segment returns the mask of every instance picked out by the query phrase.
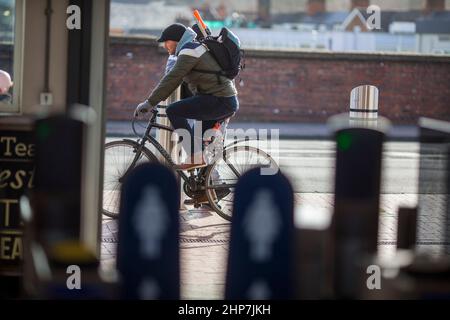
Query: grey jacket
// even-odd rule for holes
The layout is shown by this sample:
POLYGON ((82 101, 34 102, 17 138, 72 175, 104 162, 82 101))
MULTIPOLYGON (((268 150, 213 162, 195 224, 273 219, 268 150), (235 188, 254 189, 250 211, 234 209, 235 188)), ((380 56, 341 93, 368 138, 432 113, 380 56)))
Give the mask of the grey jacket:
POLYGON ((212 71, 221 71, 220 67, 211 54, 210 54, 205 46, 198 42, 194 41, 197 35, 192 29, 188 28, 187 29, 177 46, 176 51, 177 61, 171 70, 164 76, 148 98, 149 103, 154 106, 167 99, 174 90, 184 81, 188 84, 190 91, 195 95, 201 94, 212 95, 220 97, 229 97, 237 95, 237 91, 232 80, 222 76, 218 79, 217 75, 198 72, 192 69, 212 71))

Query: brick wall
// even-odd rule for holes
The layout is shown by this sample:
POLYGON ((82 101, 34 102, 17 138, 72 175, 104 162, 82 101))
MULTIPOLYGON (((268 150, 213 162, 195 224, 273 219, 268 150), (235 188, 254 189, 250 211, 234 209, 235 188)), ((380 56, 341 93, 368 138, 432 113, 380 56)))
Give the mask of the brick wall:
MULTIPOLYGON (((247 51, 246 68, 242 76, 245 85, 238 88, 241 107, 236 119, 241 121, 302 122, 325 122, 329 116, 348 111, 349 96, 352 88, 362 84, 372 84, 380 88, 380 113, 396 123, 415 123, 419 116, 426 116, 444 120, 450 120, 450 57, 424 57, 411 55, 355 54, 247 51)), ((137 103, 144 99, 156 84, 163 72, 167 55, 164 51, 158 48, 154 40, 145 39, 111 38, 108 83, 108 118, 112 120, 125 120, 129 118, 137 103)))
POLYGON ((133 112, 138 103, 142 102, 148 95, 164 74, 164 70, 167 59, 167 54, 158 49, 158 45, 155 41, 121 38, 111 38, 108 66, 107 85, 107 118, 111 120, 130 120, 133 112))
MULTIPOLYGON (((247 51, 246 67, 243 73, 244 87, 238 86, 241 107, 235 121, 306 122, 325 122, 329 116, 348 111, 349 96, 352 88, 362 84, 372 84, 380 88, 380 113, 395 123, 415 124, 419 116, 425 116, 450 121, 450 57, 425 57, 410 55, 356 54, 247 51)), ((129 120, 136 105, 146 98, 163 74, 167 55, 153 39, 126 38, 112 37, 110 43, 110 52, 108 64, 107 104, 107 118, 111 120, 129 120)), ((11 51, 2 47, 0 51, 0 65, 4 65, 11 51)))

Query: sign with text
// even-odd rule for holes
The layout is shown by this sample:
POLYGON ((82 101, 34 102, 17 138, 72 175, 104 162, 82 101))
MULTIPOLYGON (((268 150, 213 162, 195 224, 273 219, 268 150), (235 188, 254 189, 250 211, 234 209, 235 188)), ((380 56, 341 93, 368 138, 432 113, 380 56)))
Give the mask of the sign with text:
POLYGON ((0 275, 17 275, 21 274, 21 262, 23 258, 23 253, 22 234, 23 236, 22 223, 20 218, 19 201, 21 196, 29 189, 33 188, 34 184, 34 159, 35 147, 33 141, 32 131, 30 131, 28 126, 14 129, 11 127, 4 129, 0 125, 0 275))

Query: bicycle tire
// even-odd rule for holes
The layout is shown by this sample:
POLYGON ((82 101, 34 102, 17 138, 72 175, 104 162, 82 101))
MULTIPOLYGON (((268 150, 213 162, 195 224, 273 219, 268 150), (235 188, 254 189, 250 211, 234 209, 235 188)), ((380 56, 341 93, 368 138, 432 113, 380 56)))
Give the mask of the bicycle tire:
POLYGON ((270 165, 279 170, 279 166, 269 154, 257 148, 249 146, 234 146, 224 149, 222 158, 215 161, 208 169, 206 176, 206 192, 209 204, 219 216, 228 221, 232 221, 232 206, 234 202, 234 190, 231 191, 232 187, 226 188, 226 184, 217 185, 217 188, 214 188, 216 182, 211 178, 214 172, 224 159, 228 159, 232 158, 233 153, 241 152, 245 154, 255 153, 256 154, 267 160, 266 163, 257 163, 253 164, 249 163, 247 167, 240 166, 239 177, 234 173, 236 177, 234 183, 229 185, 235 185, 242 174, 251 169, 263 165, 270 165), (222 206, 218 203, 226 199, 228 205, 232 205, 225 211, 222 206), (221 189, 226 191, 228 188, 230 191, 227 195, 225 191, 221 193, 226 195, 220 200, 219 190, 221 189))
MULTIPOLYGON (((133 154, 136 149, 141 146, 136 142, 131 140, 119 140, 106 143, 105 146, 105 158, 103 182, 103 194, 102 213, 107 216, 112 218, 117 219, 119 215, 120 195, 121 183, 119 180, 129 168, 134 159, 133 154), (117 155, 113 157, 111 150, 115 148, 117 150, 120 146, 124 150, 130 149, 127 151, 123 151, 121 154, 129 160, 120 159, 117 155), (113 190, 109 189, 109 184, 113 184, 113 190), (108 207, 111 203, 113 206, 114 210, 108 207), (107 161, 111 162, 113 161, 116 163, 107 163, 107 161), (115 176, 111 173, 115 171, 115 176)), ((156 156, 148 149, 144 147, 140 158, 136 165, 146 162, 158 162, 156 156)))

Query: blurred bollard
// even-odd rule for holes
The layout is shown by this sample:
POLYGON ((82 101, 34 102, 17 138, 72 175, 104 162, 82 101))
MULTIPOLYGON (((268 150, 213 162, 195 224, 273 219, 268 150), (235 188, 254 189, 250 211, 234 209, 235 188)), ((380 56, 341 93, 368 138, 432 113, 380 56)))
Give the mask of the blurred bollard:
POLYGON ((396 280, 400 284, 406 280, 409 282, 409 291, 404 290, 407 295, 419 300, 450 300, 450 259, 448 255, 439 257, 433 257, 429 255, 416 255, 411 263, 400 268, 399 274, 396 280))
POLYGON ((294 237, 293 214, 293 189, 287 178, 280 173, 273 175, 260 175, 260 168, 255 168, 246 173, 239 179, 236 189, 232 221, 230 247, 226 283, 225 299, 242 300, 293 299, 294 291, 294 237))
POLYGON ((329 299, 332 295, 332 280, 330 275, 332 271, 330 266, 331 246, 328 240, 332 215, 332 211, 328 208, 321 208, 305 205, 300 202, 295 211, 295 227, 296 231, 295 240, 297 244, 295 252, 295 261, 296 299, 303 300, 310 300, 329 299))
MULTIPOLYGON (((367 260, 377 253, 379 207, 381 183, 382 152, 385 135, 384 131, 362 127, 348 128, 348 116, 337 116, 330 119, 330 125, 335 129, 336 149, 335 198, 334 212, 332 226, 334 253, 334 290, 337 299, 356 299, 359 286, 363 285, 360 277, 366 274, 367 260)), ((388 121, 382 118, 382 127, 388 128, 388 121)))
MULTIPOLYGON (((396 255, 387 259, 379 258, 376 262, 383 270, 383 287, 381 299, 403 299, 450 300, 450 259, 449 255, 450 229, 450 213, 449 198, 450 176, 450 123, 443 121, 425 118, 419 120, 420 132, 419 198, 418 208, 399 208, 397 250, 396 255)), ((366 291, 366 297, 373 298, 378 295, 373 291, 366 291)))
POLYGON ((378 113, 379 91, 377 87, 369 85, 364 85, 355 88, 351 91, 350 100, 350 110, 349 125, 352 127, 361 127, 375 128, 377 127, 378 113))
POLYGON ((399 208, 398 212, 397 235, 397 250, 414 250, 416 243, 417 216, 417 208, 399 208))
POLYGON ((81 208, 81 183, 83 156, 83 138, 87 125, 78 119, 73 119, 65 115, 54 115, 46 118, 38 119, 35 123, 36 161, 35 190, 31 195, 31 203, 33 210, 36 240, 47 249, 58 242, 80 240, 81 208))
POLYGON ((119 222, 119 242, 117 252, 117 268, 120 274, 120 298, 129 299, 156 300, 177 300, 180 296, 179 237, 179 215, 178 211, 179 197, 179 187, 174 175, 166 166, 159 164, 147 164, 136 167, 126 178, 122 186, 119 222))
POLYGON ((85 156, 85 137, 91 112, 86 106, 74 106, 68 114, 56 114, 35 120, 34 137, 36 152, 35 188, 30 192, 28 197, 23 197, 20 202, 21 214, 27 230, 25 248, 26 256, 24 281, 28 296, 44 299, 85 299, 92 298, 96 299, 107 298, 108 294, 103 286, 98 274, 99 260, 95 253, 86 247, 81 238, 82 196, 82 172, 85 156), (67 283, 68 276, 67 271, 70 266, 78 267, 83 276, 83 287, 73 291, 67 283))

